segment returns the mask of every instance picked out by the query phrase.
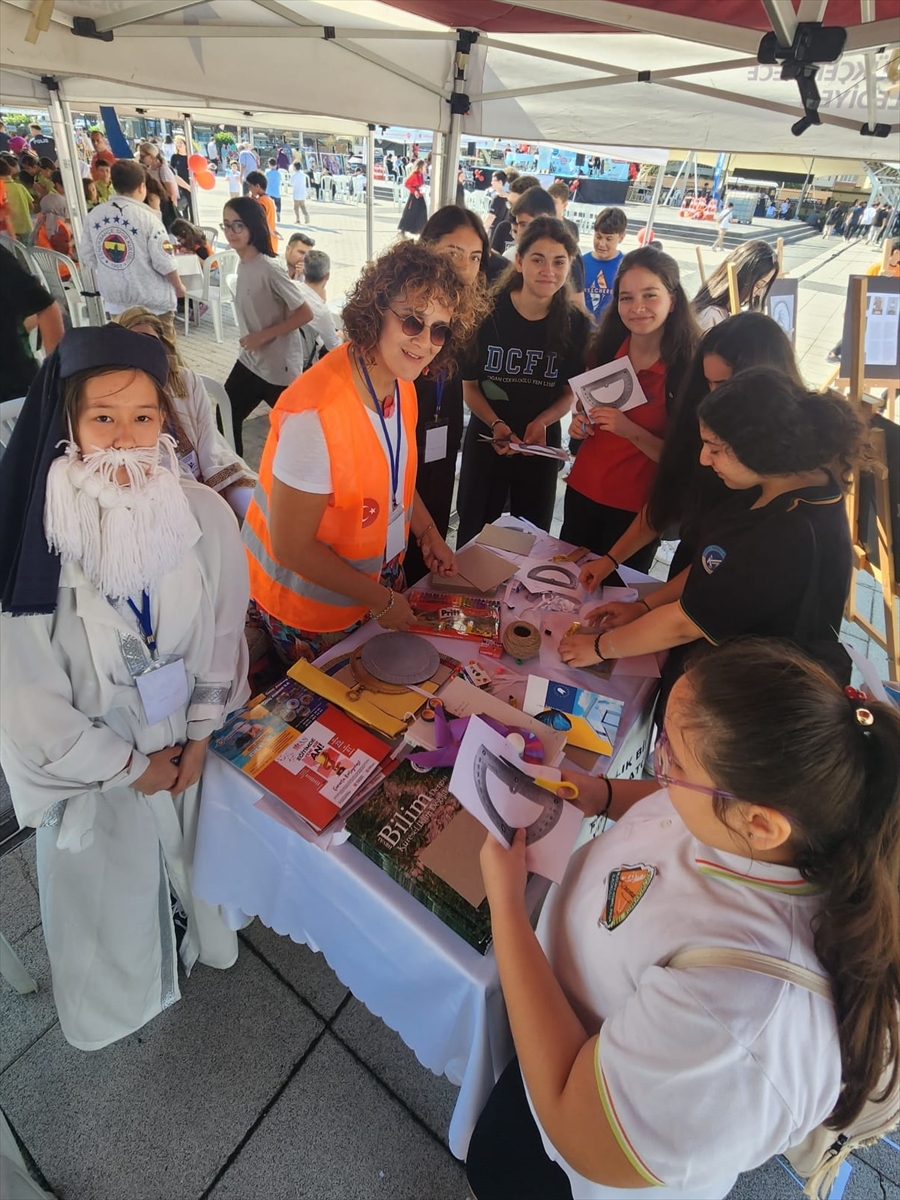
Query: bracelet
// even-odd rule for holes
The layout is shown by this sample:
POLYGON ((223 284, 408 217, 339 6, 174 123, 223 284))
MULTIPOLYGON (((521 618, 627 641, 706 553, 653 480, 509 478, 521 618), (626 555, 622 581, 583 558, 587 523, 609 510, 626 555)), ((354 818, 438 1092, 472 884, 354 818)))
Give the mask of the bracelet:
POLYGON ((370 619, 377 621, 379 620, 393 607, 395 596, 394 590, 389 587, 389 598, 387 604, 377 614, 370 609, 369 614, 370 619))
POLYGON ((424 539, 426 535, 432 528, 436 528, 435 522, 431 521, 425 528, 416 538, 417 547, 421 548, 424 539))
POLYGON ((611 782, 606 775, 602 774, 598 777, 605 782, 607 789, 607 795, 605 804, 603 808, 597 815, 605 820, 608 816, 612 800, 612 787, 611 782))
POLYGON ((652 610, 650 607, 648 602, 644 598, 640 598, 635 602, 638 603, 643 604, 647 612, 649 614, 652 610))
POLYGON ((490 425, 490 429, 492 434, 494 429, 497 424, 508 424, 505 420, 501 418, 496 418, 490 425))
POLYGON ((609 552, 605 552, 601 557, 607 557, 613 564, 616 569, 620 568, 620 564, 609 552))
POLYGON ((600 648, 600 641, 603 635, 602 633, 597 634, 593 644, 595 653, 600 661, 609 661, 603 654, 600 648))

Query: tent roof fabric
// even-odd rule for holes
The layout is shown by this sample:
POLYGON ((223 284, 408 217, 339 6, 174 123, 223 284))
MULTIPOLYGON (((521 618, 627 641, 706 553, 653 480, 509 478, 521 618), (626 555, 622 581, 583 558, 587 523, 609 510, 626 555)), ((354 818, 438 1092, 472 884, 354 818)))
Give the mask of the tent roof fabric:
POLYGON ((897 44, 896 0, 863 0, 872 22, 861 22, 861 0, 799 0, 799 8, 768 0, 525 0, 234 0, 56 0, 48 29, 32 28, 32 0, 0 0, 0 68, 36 79, 52 73, 71 102, 138 102, 148 94, 161 105, 236 112, 307 110, 341 121, 449 130, 457 22, 483 31, 471 51, 464 90, 471 100, 462 133, 565 144, 671 148, 864 159, 894 156, 900 96, 884 74, 889 54, 879 49, 897 44), (771 16, 786 29, 823 11, 826 23, 846 25, 849 47, 840 61, 819 68, 821 123, 795 138, 789 127, 803 115, 796 82, 780 80, 780 68, 757 64, 757 48, 771 16), (93 18, 98 33, 112 33, 112 42, 72 34, 74 17, 93 18), (869 120, 891 126, 889 140, 860 137, 860 127, 869 120))

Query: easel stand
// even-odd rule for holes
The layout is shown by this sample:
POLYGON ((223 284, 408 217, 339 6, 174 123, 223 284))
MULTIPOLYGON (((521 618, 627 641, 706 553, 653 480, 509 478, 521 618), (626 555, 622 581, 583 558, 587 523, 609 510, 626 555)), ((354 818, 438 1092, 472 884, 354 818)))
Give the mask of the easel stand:
MULTIPOLYGON (((851 379, 847 381, 848 398, 869 428, 869 455, 864 463, 854 467, 847 499, 849 520, 853 538, 854 568, 845 615, 848 620, 860 626, 869 638, 884 649, 888 657, 891 679, 900 679, 900 590, 895 572, 888 459, 884 432, 869 425, 873 406, 864 397, 867 387, 882 387, 879 381, 864 378, 865 319, 867 291, 867 277, 851 279, 851 379), (878 563, 871 562, 860 535, 860 472, 869 472, 873 478, 877 533, 878 563), (885 634, 881 633, 857 608, 856 570, 866 570, 881 586, 885 634)), ((894 398, 895 410, 898 383, 896 379, 884 383, 894 398)), ((888 414, 891 421, 897 418, 888 414)))

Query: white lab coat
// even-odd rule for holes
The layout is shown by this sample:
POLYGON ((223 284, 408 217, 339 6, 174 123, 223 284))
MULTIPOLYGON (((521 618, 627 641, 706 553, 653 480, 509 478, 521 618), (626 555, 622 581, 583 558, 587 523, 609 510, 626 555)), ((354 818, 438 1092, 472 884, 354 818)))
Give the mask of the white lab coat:
POLYGON ((246 560, 234 515, 220 497, 203 485, 182 480, 198 529, 181 565, 151 589, 152 622, 160 654, 183 657, 191 699, 187 707, 149 727, 122 648, 145 652, 136 629, 87 581, 77 564, 63 565, 55 614, 0 617, 0 753, 20 824, 38 827, 37 852, 42 921, 52 971, 54 995, 64 1035, 78 1049, 98 1049, 131 1033, 180 997, 169 891, 176 893, 190 918, 179 955, 188 972, 196 960, 224 969, 237 959, 237 941, 216 910, 193 896, 189 883, 203 781, 176 798, 164 791, 148 797, 129 786, 147 769, 149 753, 211 734, 248 695, 244 623, 249 590, 246 560))

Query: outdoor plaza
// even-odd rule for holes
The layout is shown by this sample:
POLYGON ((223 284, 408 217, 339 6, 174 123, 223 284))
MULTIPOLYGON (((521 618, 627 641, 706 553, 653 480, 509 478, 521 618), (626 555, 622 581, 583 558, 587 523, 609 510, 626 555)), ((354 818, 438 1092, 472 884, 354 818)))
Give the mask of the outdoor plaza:
MULTIPOLYGON (((0 1145, 0 1155, 20 1155, 38 1190, 0 1195, 0 1200, 369 1200, 467 1200, 465 1157, 473 1127, 492 1087, 514 1052, 493 950, 483 956, 337 834, 320 840, 299 817, 256 801, 264 790, 217 758, 207 766, 191 888, 238 932, 239 958, 228 971, 198 965, 179 977, 182 999, 132 1034, 89 1054, 69 1045, 59 1024, 41 920, 34 830, 22 831, 0 855, 0 932, 38 989, 24 994, 0 977, 0 1105, 15 1144, 0 1145)), ((759 13, 723 18, 719 43, 711 43, 711 7, 720 2, 611 4, 603 0, 524 0, 485 4, 483 46, 473 45, 469 81, 446 69, 448 44, 435 32, 473 19, 466 3, 397 3, 386 18, 378 0, 212 0, 210 4, 156 3, 113 2, 0 0, 0 101, 44 91, 37 65, 43 38, 57 75, 71 46, 77 63, 47 106, 55 134, 91 99, 122 107, 187 113, 190 102, 263 120, 277 111, 272 86, 248 76, 260 72, 298 79, 334 98, 327 53, 318 58, 311 30, 325 29, 348 93, 338 117, 367 126, 369 194, 341 188, 329 201, 310 194, 307 221, 294 221, 287 180, 277 223, 280 250, 300 231, 330 257, 327 304, 337 318, 367 262, 397 242, 404 192, 371 185, 379 84, 396 90, 384 100, 385 119, 437 130, 428 212, 454 197, 453 163, 464 151, 467 129, 456 105, 448 124, 442 106, 471 84, 481 130, 492 134, 505 112, 512 141, 641 146, 635 88, 609 45, 589 47, 584 25, 603 21, 646 43, 654 73, 688 60, 684 76, 673 74, 654 142, 683 146, 677 135, 714 103, 721 121, 739 112, 740 135, 755 154, 799 152, 787 131, 799 108, 793 81, 742 106, 726 96, 725 75, 746 77, 762 32, 792 33, 798 20, 851 20, 842 0, 821 3, 744 0, 759 13), (612 127, 598 139, 591 108, 608 100, 612 127), (228 52, 240 27, 248 33, 241 72, 228 52), (598 70, 620 82, 595 92, 582 77, 598 70), (146 47, 147 79, 124 77, 146 47), (96 22, 87 36, 68 37, 74 17, 96 22), (100 68, 107 49, 126 58, 111 72, 100 68), (39 38, 23 40, 32 20, 39 38)), ((829 355, 844 336, 849 281, 885 257, 882 248, 766 216, 727 229, 726 255, 753 238, 780 245, 780 275, 797 283, 793 342, 797 368, 808 389, 822 389, 839 375, 829 355)), ((660 203, 660 188, 650 201, 624 203, 626 254, 649 224, 692 297, 722 259, 711 250, 718 229, 660 203)), ((224 288, 220 310, 196 304, 175 318, 179 354, 191 371, 224 386, 240 350, 236 304, 224 288)), ((827 1200, 900 1200, 900 1130, 844 1162, 827 1200)), ((882 589, 871 571, 854 571, 855 607, 872 632, 845 618, 839 636, 883 682, 893 679, 882 589)), ((640 774, 650 735, 647 679, 621 687, 623 738, 610 755, 609 776, 640 774)), ((803 1200, 803 1183, 781 1155, 740 1176, 726 1200, 803 1200)), ((216 237, 212 256, 227 249, 221 225, 230 185, 218 174, 212 187, 192 188, 196 224, 216 237)), ((877 42, 860 30, 872 21, 886 43, 895 17, 883 4, 854 1, 848 55, 862 59, 877 42)), ((848 157, 865 107, 851 119, 825 101, 817 153, 826 160, 830 121, 835 159, 848 157)), ((261 402, 243 425, 243 459, 258 472, 272 411, 261 402)), ((678 543, 662 540, 649 575, 664 581, 678 543)), ((560 539, 567 482, 561 469, 549 537, 560 539)), ((900 127, 887 99, 892 141, 876 143, 880 159, 896 158, 900 127)), ((591 252, 594 209, 579 224, 579 252, 591 252)), ((0 810, 10 809, 9 785, 0 771, 0 810)), ((622 56, 632 74, 639 57, 636 42, 622 56)), ((458 549, 455 493, 448 542, 458 549)), ((371 634, 371 621, 348 640, 348 650, 371 634)), ((467 203, 483 216, 488 203, 468 192, 467 203)), ((878 405, 885 381, 878 379, 868 403, 878 405)), ((304 100, 311 112, 333 110, 304 100)))

